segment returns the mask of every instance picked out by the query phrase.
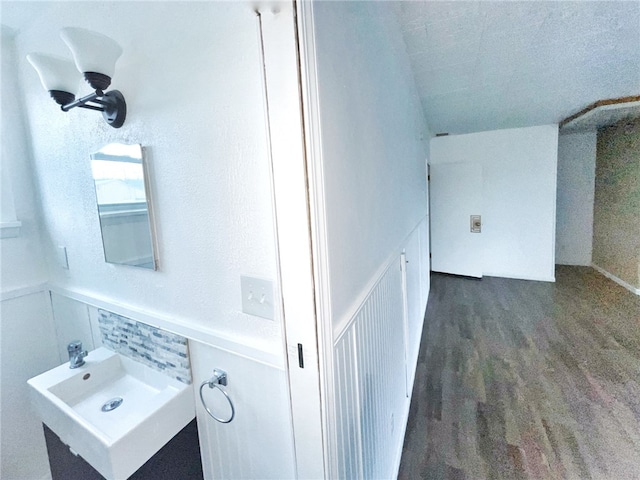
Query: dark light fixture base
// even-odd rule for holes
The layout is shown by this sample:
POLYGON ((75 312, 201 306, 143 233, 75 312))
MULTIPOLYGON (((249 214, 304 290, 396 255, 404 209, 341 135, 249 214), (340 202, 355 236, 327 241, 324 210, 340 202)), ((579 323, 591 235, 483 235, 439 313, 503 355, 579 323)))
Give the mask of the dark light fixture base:
POLYGON ((104 109, 102 113, 103 117, 108 124, 114 128, 119 128, 124 124, 126 117, 127 109, 124 97, 119 90, 113 90, 105 93, 101 100, 104 109))
POLYGON ((84 72, 84 76, 85 80, 89 83, 94 90, 99 90, 103 91, 107 89, 111 83, 111 77, 107 76, 107 75, 95 72, 84 72))
POLYGON ((58 105, 65 105, 70 103, 75 100, 75 95, 69 92, 57 90, 49 90, 50 95, 58 105))
POLYGON ((101 90, 97 90, 93 93, 61 106, 62 111, 67 112, 76 107, 102 112, 103 117, 108 124, 114 128, 119 128, 123 125, 126 118, 127 109, 125 99, 121 92, 115 90, 105 93, 101 90))

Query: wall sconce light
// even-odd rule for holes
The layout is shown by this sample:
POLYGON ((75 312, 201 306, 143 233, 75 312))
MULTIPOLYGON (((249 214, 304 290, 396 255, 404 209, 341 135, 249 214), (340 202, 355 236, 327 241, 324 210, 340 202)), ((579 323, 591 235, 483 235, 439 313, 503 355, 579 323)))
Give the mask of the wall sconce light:
POLYGON ((39 53, 30 53, 27 58, 39 75, 42 85, 65 112, 77 107, 100 111, 108 124, 115 128, 120 128, 124 123, 126 116, 126 103, 122 93, 116 90, 104 92, 109 86, 115 70, 115 63, 122 53, 122 48, 112 39, 102 34, 81 28, 62 28, 60 35, 71 51, 75 61, 75 65, 70 61, 60 57, 39 53), (83 74, 84 78, 96 92, 76 100, 75 96, 80 78, 78 71, 83 74))

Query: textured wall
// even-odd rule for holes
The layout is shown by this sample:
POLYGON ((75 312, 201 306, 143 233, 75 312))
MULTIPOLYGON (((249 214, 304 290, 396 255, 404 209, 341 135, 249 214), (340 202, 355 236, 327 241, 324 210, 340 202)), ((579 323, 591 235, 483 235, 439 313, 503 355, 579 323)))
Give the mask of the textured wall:
POLYGON ((593 263, 634 288, 640 288, 640 120, 633 122, 621 122, 598 132, 597 147, 593 237, 593 263))
POLYGON ((365 287, 379 269, 427 214, 426 160, 429 135, 401 34, 391 6, 383 2, 316 2, 314 10, 323 156, 333 325, 339 325, 349 318, 362 299, 365 287))
POLYGON ((43 243, 39 225, 38 196, 32 175, 31 148, 22 110, 24 105, 20 96, 21 86, 16 63, 20 57, 15 53, 13 33, 3 27, 2 32, 1 104, 2 119, 0 123, 1 133, 1 156, 3 184, 9 184, 13 193, 13 202, 17 218, 22 224, 19 238, 1 239, 0 257, 2 265, 0 272, 3 291, 18 287, 23 287, 34 283, 46 281, 48 273, 42 250, 43 243))
MULTIPOLYGON (((31 20, 17 35, 18 58, 47 232, 53 245, 66 245, 71 269, 62 271, 52 260, 52 282, 57 286, 78 291, 196 327, 206 329, 248 345, 282 356, 280 319, 269 321, 242 313, 239 278, 242 273, 276 280, 276 261, 264 105, 256 16, 247 2, 124 2, 42 2, 31 20), (89 155, 105 144, 117 141, 146 146, 159 245, 159 268, 158 272, 104 263, 89 155), (36 74, 23 57, 29 51, 46 51, 64 56, 70 53, 57 34, 62 26, 75 25, 98 30, 116 39, 125 50, 117 65, 112 87, 122 91, 128 102, 128 118, 122 129, 108 127, 97 114, 79 108, 64 115, 43 90, 36 74)), ((47 254, 53 259, 54 250, 48 247, 47 254)))
POLYGON ((585 132, 563 135, 559 135, 558 150, 557 206, 556 225, 556 264, 590 266, 592 258, 593 213, 596 147, 596 130, 592 132, 585 132))
MULTIPOLYGON (((253 6, 246 2, 115 2, 2 2, 3 24, 14 9, 27 11, 16 37, 17 56, 10 58, 18 81, 8 87, 12 96, 2 96, 3 162, 6 144, 16 145, 10 153, 20 166, 32 150, 36 188, 13 185, 25 197, 16 203, 16 211, 26 204, 33 208, 40 196, 46 241, 42 243, 33 234, 36 224, 30 214, 21 216, 26 239, 19 245, 2 239, 3 287, 50 279, 53 289, 81 292, 86 299, 100 298, 101 304, 171 320, 193 333, 205 331, 207 338, 221 338, 257 351, 264 351, 284 363, 279 311, 274 322, 241 313, 240 278, 241 273, 275 280, 277 276, 269 162, 258 32, 253 6), (89 154, 114 141, 141 144, 147 148, 152 198, 158 233, 160 267, 158 272, 104 263, 89 154), (64 115, 40 85, 38 77, 24 57, 31 50, 70 56, 58 33, 63 26, 80 26, 100 31, 116 39, 125 50, 117 66, 112 88, 122 91, 128 102, 128 119, 118 131, 106 125, 98 114, 78 108, 64 115), (55 258, 57 244, 67 246, 69 270, 60 269, 55 258), (5 101, 25 108, 5 109, 5 101), (8 124, 16 127, 7 134, 4 129, 8 124)), ((46 458, 38 454, 32 431, 6 429, 3 421, 2 436, 29 455, 29 462, 14 454, 11 465, 19 470, 5 470, 4 447, 2 477, 36 479, 47 473, 46 458)), ((25 322, 13 337, 17 346, 45 341, 38 352, 52 352, 53 366, 59 361, 50 315, 6 317, 3 305, 3 356, 5 321, 21 319, 25 322), (43 334, 32 340, 23 338, 31 329, 43 334)), ((2 397, 3 418, 6 405, 18 405, 23 410, 13 410, 13 418, 34 418, 26 412, 28 398, 9 404, 2 397)), ((40 361, 35 372, 14 377, 20 382, 44 370, 40 361)), ((275 388, 286 389, 286 377, 279 374, 275 388)), ((58 330, 61 343, 76 331, 58 330)), ((273 448, 291 451, 289 443, 276 442, 273 448)), ((65 322, 67 309, 61 307, 58 322, 65 322)), ((84 318, 82 306, 71 310, 84 318)), ((4 49, 2 81, 5 90, 4 49)), ((248 368, 246 374, 249 378, 257 372, 248 368)), ((289 408, 284 395, 282 408, 289 408)), ((88 94, 87 85, 78 94, 88 94)), ((260 397, 252 396, 249 405, 260 397)))
POLYGON ((12 36, 3 28, 2 34, 1 103, 2 163, 3 189, 6 182, 11 184, 16 215, 22 226, 19 237, 0 239, 1 273, 0 363, 1 367, 0 392, 0 478, 33 480, 43 478, 50 473, 40 420, 30 406, 26 380, 58 364, 51 308, 48 295, 42 289, 47 277, 47 269, 43 253, 44 246, 38 225, 37 195, 31 176, 31 154, 21 112, 20 88, 16 71, 12 36))
POLYGON ((426 167, 429 134, 393 6, 388 2, 320 2, 313 5, 326 222, 327 258, 320 258, 319 264, 328 264, 330 311, 333 328, 333 398, 328 401, 329 418, 337 420, 326 429, 333 461, 327 476, 339 478, 391 478, 397 470, 408 411, 407 382, 411 384, 428 291, 428 240, 428 207, 426 167), (399 265, 402 250, 407 253, 407 325, 403 314, 402 275, 399 265), (377 289, 384 271, 393 272, 382 293, 377 289), (389 380, 376 384, 373 379, 377 374, 389 380))

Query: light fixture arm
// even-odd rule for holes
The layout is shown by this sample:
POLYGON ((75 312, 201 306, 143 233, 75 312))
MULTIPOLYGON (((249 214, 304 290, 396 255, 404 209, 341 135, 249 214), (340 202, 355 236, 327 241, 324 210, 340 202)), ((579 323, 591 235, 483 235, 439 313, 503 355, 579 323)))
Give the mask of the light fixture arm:
POLYGON ((108 124, 115 128, 120 128, 124 123, 126 116, 126 103, 122 94, 117 90, 113 90, 106 93, 98 89, 95 92, 61 106, 61 109, 65 112, 77 107, 94 110, 102 112, 104 118, 108 124), (98 105, 93 105, 88 102, 91 102, 98 105))

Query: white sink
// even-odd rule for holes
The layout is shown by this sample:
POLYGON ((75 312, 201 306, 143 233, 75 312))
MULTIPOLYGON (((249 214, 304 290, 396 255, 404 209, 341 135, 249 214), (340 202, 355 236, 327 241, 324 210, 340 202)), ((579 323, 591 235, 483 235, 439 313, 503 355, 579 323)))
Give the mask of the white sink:
POLYGON ((33 402, 44 423, 59 436, 61 440, 109 480, 122 480, 130 476, 195 417, 195 412, 192 387, 121 355, 101 347, 89 353, 84 366, 74 369, 64 364, 29 380, 33 402), (122 403, 114 409, 106 412, 102 410, 104 404, 115 398, 122 398, 122 403))

